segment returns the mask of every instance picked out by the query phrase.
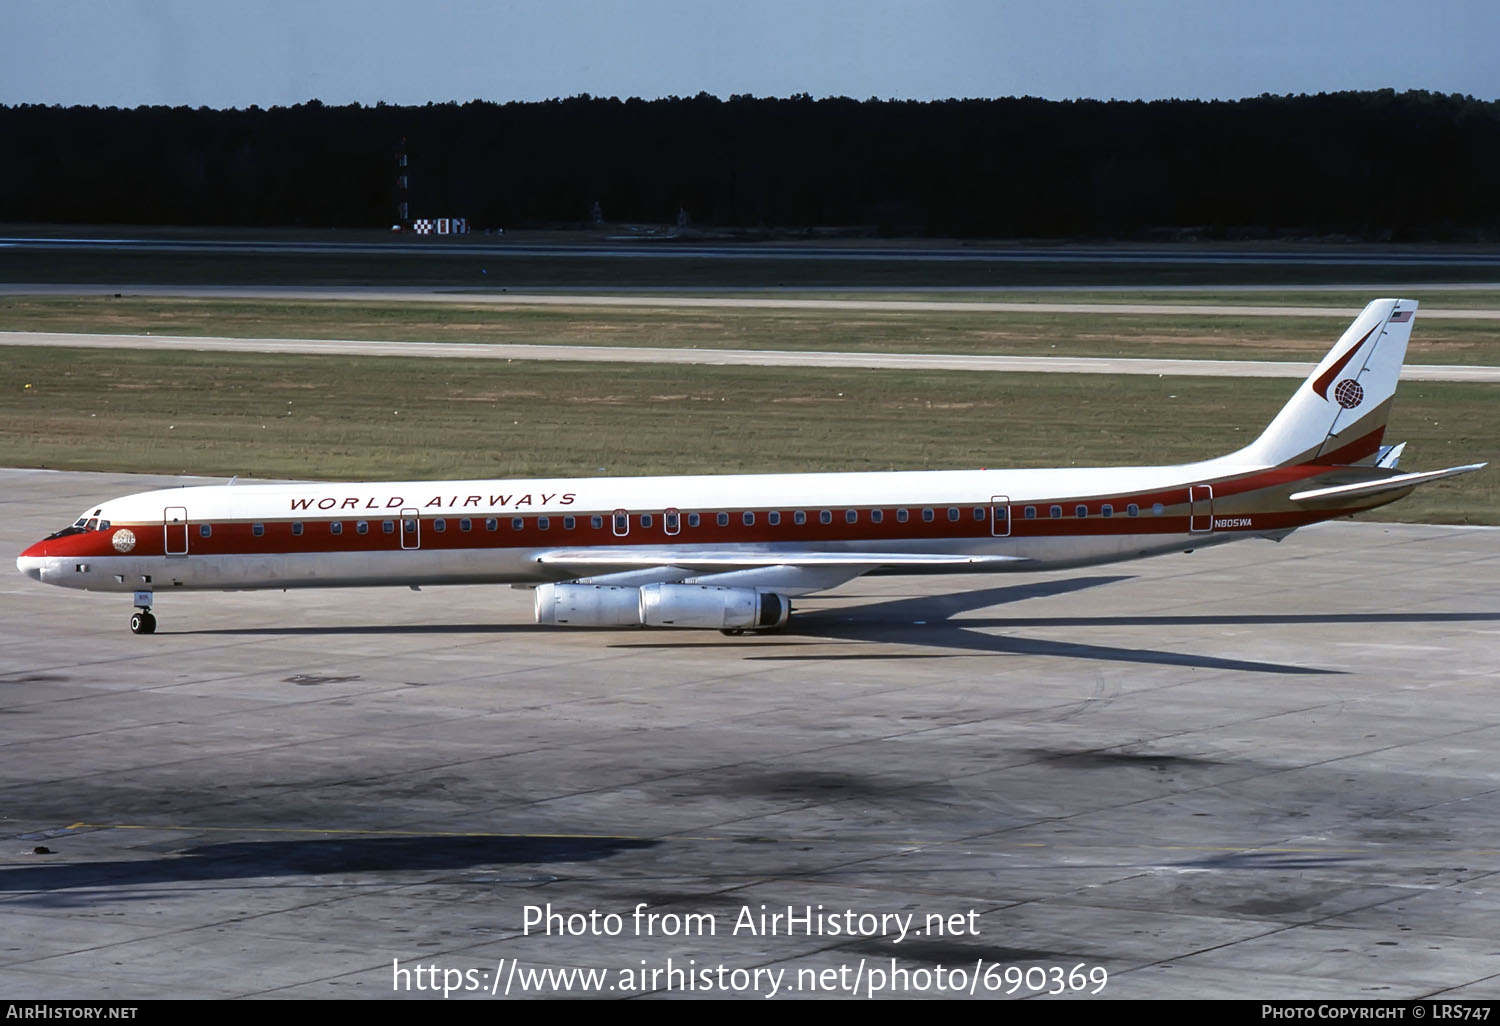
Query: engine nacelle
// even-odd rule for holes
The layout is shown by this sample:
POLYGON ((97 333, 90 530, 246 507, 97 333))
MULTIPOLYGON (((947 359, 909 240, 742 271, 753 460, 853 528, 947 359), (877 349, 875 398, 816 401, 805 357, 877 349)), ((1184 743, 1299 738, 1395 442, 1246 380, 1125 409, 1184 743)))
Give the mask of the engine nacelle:
POLYGON ((606 627, 637 626, 641 624, 639 613, 640 600, 639 589, 633 586, 616 586, 577 584, 543 584, 534 589, 535 619, 538 624, 606 627))
POLYGON ((638 622, 650 626, 731 630, 754 630, 779 628, 787 622, 791 604, 785 596, 758 592, 754 589, 671 583, 655 583, 639 588, 638 622))

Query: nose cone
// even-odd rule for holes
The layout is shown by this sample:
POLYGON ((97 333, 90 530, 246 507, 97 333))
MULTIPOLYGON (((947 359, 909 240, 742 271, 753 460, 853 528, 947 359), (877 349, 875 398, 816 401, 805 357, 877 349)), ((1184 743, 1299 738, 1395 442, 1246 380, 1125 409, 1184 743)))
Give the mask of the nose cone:
POLYGON ((19 571, 34 580, 40 581, 42 576, 42 569, 45 562, 45 548, 43 543, 38 543, 31 546, 18 556, 16 560, 16 565, 19 571))

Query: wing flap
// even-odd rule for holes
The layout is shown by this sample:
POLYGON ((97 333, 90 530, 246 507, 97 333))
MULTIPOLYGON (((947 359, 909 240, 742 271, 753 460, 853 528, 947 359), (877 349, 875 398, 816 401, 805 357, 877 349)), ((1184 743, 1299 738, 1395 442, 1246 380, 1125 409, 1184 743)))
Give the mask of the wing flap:
POLYGON ((746 551, 668 547, 611 546, 585 549, 562 549, 539 553, 535 558, 538 564, 562 568, 590 568, 609 567, 632 568, 667 566, 697 569, 726 569, 774 566, 875 568, 886 566, 947 568, 1003 564, 1028 561, 1017 556, 926 553, 816 551, 746 551))

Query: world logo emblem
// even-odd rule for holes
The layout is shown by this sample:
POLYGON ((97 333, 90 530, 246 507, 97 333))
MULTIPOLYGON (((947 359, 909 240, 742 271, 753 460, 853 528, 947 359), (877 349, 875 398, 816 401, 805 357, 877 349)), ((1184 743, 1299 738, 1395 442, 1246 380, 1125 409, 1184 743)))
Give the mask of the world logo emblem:
POLYGON ((117 552, 124 554, 132 550, 136 543, 136 539, 132 531, 125 529, 119 529, 112 536, 112 545, 117 552))
POLYGON ((1353 379, 1343 379, 1336 384, 1334 391, 1334 397, 1339 406, 1345 409, 1352 409, 1360 405, 1364 397, 1364 393, 1361 385, 1353 379))

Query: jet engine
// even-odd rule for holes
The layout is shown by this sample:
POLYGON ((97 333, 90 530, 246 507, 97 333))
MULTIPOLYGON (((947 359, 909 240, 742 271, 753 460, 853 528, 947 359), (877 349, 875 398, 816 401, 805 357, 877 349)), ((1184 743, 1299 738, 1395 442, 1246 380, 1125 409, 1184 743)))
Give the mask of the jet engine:
POLYGON ((787 622, 791 606, 786 597, 772 593, 764 593, 748 588, 720 587, 708 585, 657 583, 639 588, 639 622, 644 625, 727 630, 764 630, 780 628, 787 622))
POLYGON ((549 625, 605 627, 644 626, 714 629, 729 632, 776 629, 787 624, 791 604, 786 597, 749 588, 655 582, 646 586, 564 583, 538 585, 534 594, 536 623, 549 625))
POLYGON ((639 615, 640 596, 638 587, 579 584, 549 584, 538 585, 534 593, 535 617, 537 624, 577 626, 639 626, 641 622, 639 615))

